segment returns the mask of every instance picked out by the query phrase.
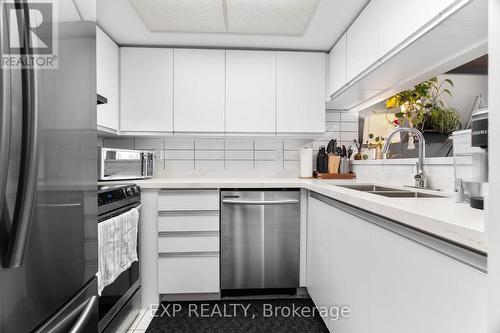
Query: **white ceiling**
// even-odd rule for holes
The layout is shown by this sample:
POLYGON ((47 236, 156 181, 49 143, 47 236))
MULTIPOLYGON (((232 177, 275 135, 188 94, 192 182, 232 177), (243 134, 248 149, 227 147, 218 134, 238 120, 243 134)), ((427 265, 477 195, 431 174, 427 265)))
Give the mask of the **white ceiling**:
MULTIPOLYGON (((185 4, 194 3, 204 10, 193 11, 197 6, 178 6, 173 16, 164 5, 162 14, 151 12, 151 8, 144 8, 153 19, 147 20, 148 26, 144 22, 144 11, 140 10, 142 19, 129 0, 97 0, 97 24, 120 45, 137 45, 238 48, 313 50, 328 51, 370 0, 320 0, 316 7, 316 0, 302 0, 296 1, 272 0, 276 3, 269 7, 269 0, 226 0, 227 21, 225 31, 232 31, 236 33, 221 33, 220 9, 217 5, 218 1, 202 0, 182 0, 185 4), (256 5, 267 3, 268 7, 263 16, 262 8, 256 5), (162 32, 166 30, 199 31, 205 32, 162 32), (293 5, 285 9, 279 5, 288 2, 293 5), (312 2, 315 6, 305 6, 299 2, 312 2), (185 17, 194 18, 186 21, 185 17)), ((179 3, 179 0, 149 0, 149 2, 179 3)), ((132 0, 136 4, 141 2, 132 0)))

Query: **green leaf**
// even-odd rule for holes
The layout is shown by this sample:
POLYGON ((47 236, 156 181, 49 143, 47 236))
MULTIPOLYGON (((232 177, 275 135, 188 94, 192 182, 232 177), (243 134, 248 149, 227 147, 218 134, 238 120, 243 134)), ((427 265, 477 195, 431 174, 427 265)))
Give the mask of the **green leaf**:
POLYGON ((447 82, 450 86, 454 88, 454 84, 453 84, 452 80, 448 79, 445 79, 444 82, 447 82))
POLYGON ((452 97, 452 95, 451 91, 447 89, 443 89, 443 92, 446 93, 451 97, 452 97))

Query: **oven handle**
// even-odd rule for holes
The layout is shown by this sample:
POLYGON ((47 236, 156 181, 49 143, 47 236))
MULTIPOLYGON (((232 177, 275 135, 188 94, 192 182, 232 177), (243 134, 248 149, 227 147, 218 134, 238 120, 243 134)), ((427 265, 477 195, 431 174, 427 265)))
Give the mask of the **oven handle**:
POLYGON ((224 204, 245 205, 276 205, 291 204, 295 204, 299 203, 299 200, 295 199, 275 200, 262 201, 258 200, 240 200, 224 199, 223 202, 224 204))
POLYGON ((141 212, 142 208, 142 204, 138 204, 138 205, 130 207, 127 207, 121 210, 115 211, 110 212, 105 214, 101 216, 98 216, 99 222, 103 222, 108 219, 108 216, 114 215, 111 217, 117 217, 126 213, 132 209, 134 208, 138 209, 139 212, 141 212))

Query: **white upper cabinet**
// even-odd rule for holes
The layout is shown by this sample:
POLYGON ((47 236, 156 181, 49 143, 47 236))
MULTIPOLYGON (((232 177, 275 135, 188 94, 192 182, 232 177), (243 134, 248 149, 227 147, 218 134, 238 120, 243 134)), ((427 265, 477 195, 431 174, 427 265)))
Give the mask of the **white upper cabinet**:
POLYGON ((174 132, 224 132, 225 128, 225 50, 218 50, 174 49, 174 132))
POLYGON ((326 68, 326 54, 314 52, 277 52, 277 127, 277 132, 284 133, 304 133, 306 132, 317 133, 325 131, 325 102, 326 68))
POLYGON ((97 125, 108 130, 119 131, 119 102, 120 52, 119 48, 114 41, 99 28, 97 26, 96 37, 96 51, 97 93, 107 98, 107 104, 97 105, 97 125))
POLYGON ((346 34, 344 34, 339 40, 329 54, 328 77, 328 95, 327 97, 328 101, 330 96, 341 88, 346 84, 346 45, 347 47, 346 38, 346 34))
MULTIPOLYGON (((379 22, 385 20, 391 21, 391 18, 386 17, 382 7, 379 7, 378 0, 368 2, 369 3, 347 31, 347 41, 346 77, 347 81, 350 81, 377 61, 378 57, 379 22)), ((399 25, 394 28, 399 30, 399 25)))
POLYGON ((398 0, 377 0, 375 6, 382 8, 384 17, 389 19, 379 19, 379 55, 382 56, 386 54, 427 24, 436 17, 448 6, 452 4, 455 0, 408 0, 404 1, 398 0))
POLYGON ((173 50, 165 48, 127 48, 121 48, 121 131, 153 132, 173 132, 173 50))
POLYGON ((256 51, 242 51, 228 50, 226 53, 226 132, 251 132, 274 133, 276 129, 276 52, 256 51))

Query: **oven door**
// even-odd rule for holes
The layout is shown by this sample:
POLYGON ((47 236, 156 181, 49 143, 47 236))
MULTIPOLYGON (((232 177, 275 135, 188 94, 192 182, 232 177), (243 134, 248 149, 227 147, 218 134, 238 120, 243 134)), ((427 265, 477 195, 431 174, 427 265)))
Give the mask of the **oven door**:
MULTIPOLYGON (((137 237, 137 248, 139 261, 133 262, 130 267, 119 275, 113 283, 105 287, 99 297, 99 332, 103 332, 114 320, 122 310, 128 309, 127 305, 136 292, 140 289, 141 284, 140 279, 140 222, 137 237)), ((140 209, 141 208, 140 204, 137 204, 132 207, 140 209)), ((131 209, 128 208, 119 213, 122 214, 131 209)), ((111 213, 109 217, 118 216, 115 214, 111 213)), ((101 217, 98 221, 102 221, 101 217)))

